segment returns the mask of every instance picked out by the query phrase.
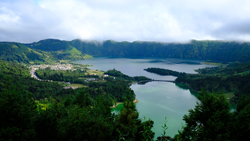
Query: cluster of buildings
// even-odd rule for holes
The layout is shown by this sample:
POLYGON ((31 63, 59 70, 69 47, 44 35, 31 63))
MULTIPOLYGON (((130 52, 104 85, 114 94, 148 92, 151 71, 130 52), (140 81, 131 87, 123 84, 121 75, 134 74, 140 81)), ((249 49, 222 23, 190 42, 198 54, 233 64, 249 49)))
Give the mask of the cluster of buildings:
MULTIPOLYGON (((57 65, 32 65, 28 68, 30 68, 30 71, 31 77, 36 79, 40 81, 41 81, 41 79, 37 77, 36 73, 34 72, 39 69, 44 69, 49 67, 50 68, 52 69, 50 70, 69 70, 73 71, 77 69, 73 69, 72 65, 70 64, 59 64, 57 65)), ((51 81, 53 80, 49 80, 47 81, 51 81)))
POLYGON ((73 69, 72 65, 70 64, 59 64, 57 65, 33 65, 29 67, 32 68, 37 68, 44 69, 50 67, 52 71, 53 70, 69 70, 73 71, 77 69, 73 69))
POLYGON ((91 81, 95 81, 97 79, 95 78, 91 78, 83 80, 86 82, 91 81))
MULTIPOLYGON (((44 81, 37 77, 36 72, 36 70, 40 69, 44 69, 49 67, 52 70, 69 70, 73 71, 75 70, 71 64, 60 64, 56 65, 33 65, 29 67, 30 69, 30 71, 31 77, 36 79, 40 81, 44 81)), ((76 89, 79 87, 71 87, 71 86, 70 82, 62 82, 69 85, 68 87, 64 87, 64 89, 70 89, 68 88, 76 89)), ((85 82, 94 81, 98 80, 96 79, 98 78, 89 78, 85 80, 85 82)), ((101 76, 105 77, 107 77, 110 75, 105 74, 101 76)), ((89 75, 91 74, 85 73, 85 75, 89 75)), ((81 71, 84 71, 84 69, 81 69, 81 71)), ((49 81, 53 81, 51 80, 46 80, 49 81)), ((96 75, 95 73, 94 75, 96 75)))

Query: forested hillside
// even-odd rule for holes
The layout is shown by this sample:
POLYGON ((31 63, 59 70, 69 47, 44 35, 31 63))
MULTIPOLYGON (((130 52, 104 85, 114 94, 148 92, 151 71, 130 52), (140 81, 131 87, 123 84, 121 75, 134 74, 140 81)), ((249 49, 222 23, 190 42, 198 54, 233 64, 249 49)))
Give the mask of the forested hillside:
POLYGON ((94 42, 86 42, 78 40, 74 40, 69 43, 78 49, 78 50, 93 56, 98 56, 121 57, 133 57, 137 58, 144 57, 153 57, 176 58, 181 58, 198 59, 215 61, 220 62, 225 62, 223 63, 237 61, 244 62, 250 60, 250 55, 249 57, 250 49, 250 44, 248 43, 231 42, 217 41, 197 41, 193 40, 189 43, 169 43, 147 42, 117 42, 109 40, 102 43, 102 44, 94 42))
POLYGON ((38 100, 51 97, 56 99, 56 95, 62 90, 62 86, 57 83, 50 83, 43 81, 38 81, 32 78, 31 79, 30 73, 28 68, 20 64, 10 62, 0 61, 0 91, 12 89, 12 87, 16 87, 16 88, 26 92, 32 94, 33 99, 38 100))
POLYGON ((80 88, 76 90, 70 89, 63 89, 63 86, 55 82, 39 81, 30 77, 29 70, 26 66, 12 62, 0 61, 0 120, 5 122, 0 122, 0 140, 81 140, 84 138, 90 140, 118 140, 124 136, 128 139, 139 140, 149 138, 153 138, 154 134, 151 130, 154 121, 149 120, 141 121, 132 101, 135 99, 135 95, 128 85, 121 80, 114 80, 103 83, 88 83, 88 87, 80 88), (118 115, 111 114, 110 106, 119 101, 125 101, 124 106, 124 110, 118 115), (148 136, 143 136, 144 134, 148 136))
POLYGON ((69 41, 64 41, 53 39, 48 39, 46 40, 42 40, 36 43, 30 44, 24 44, 27 46, 34 49, 42 50, 47 52, 51 52, 55 58, 59 59, 60 60, 73 60, 88 59, 93 57, 87 54, 85 54, 85 52, 77 50, 74 46, 71 45, 69 41))
POLYGON ((70 46, 65 40, 65 42, 58 40, 54 40, 59 42, 54 43, 50 40, 46 40, 33 45, 28 45, 19 43, 9 42, 1 42, 0 45, 0 59, 2 60, 20 63, 31 64, 49 64, 58 63, 60 59, 61 60, 75 60, 92 58, 92 56, 86 54, 79 51, 74 47, 70 46), (36 47, 39 45, 38 49, 36 47))
POLYGON ((244 43, 236 42, 214 41, 197 41, 193 40, 188 43, 170 43, 148 42, 119 42, 108 40, 103 42, 93 41, 82 41, 80 40, 64 41, 53 39, 46 39, 38 42, 27 44, 16 43, 6 42, 1 42, 0 45, 1 50, 0 53, 0 59, 5 60, 16 62, 31 63, 44 63, 62 60, 71 60, 88 59, 93 57, 91 56, 122 57, 131 57, 135 58, 148 57, 179 58, 200 59, 210 61, 220 62, 224 63, 237 61, 241 62, 245 62, 250 60, 250 44, 246 42, 244 43))
POLYGON ((2 60, 14 62, 29 64, 42 63, 49 63, 49 62, 53 63, 57 61, 57 59, 53 57, 53 56, 50 52, 46 52, 44 51, 31 49, 24 45, 19 43, 9 42, 1 42, 0 45, 0 59, 2 60))

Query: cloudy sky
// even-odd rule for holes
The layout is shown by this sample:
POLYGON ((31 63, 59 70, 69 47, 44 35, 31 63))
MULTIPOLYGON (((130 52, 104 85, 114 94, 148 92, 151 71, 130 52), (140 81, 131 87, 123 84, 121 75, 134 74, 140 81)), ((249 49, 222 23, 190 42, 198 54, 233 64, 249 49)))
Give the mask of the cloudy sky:
POLYGON ((54 38, 64 40, 82 39, 83 40, 97 40, 101 41, 109 39, 120 41, 148 41, 171 42, 186 42, 192 39, 201 40, 227 40, 250 41, 250 0, 0 0, 0 41, 12 41, 25 43, 30 42, 34 42, 48 38, 54 38))

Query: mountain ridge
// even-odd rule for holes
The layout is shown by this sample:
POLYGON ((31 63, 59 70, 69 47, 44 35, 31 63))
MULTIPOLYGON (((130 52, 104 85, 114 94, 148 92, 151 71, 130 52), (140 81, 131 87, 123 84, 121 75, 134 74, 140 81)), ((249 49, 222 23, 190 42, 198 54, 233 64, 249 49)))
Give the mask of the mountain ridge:
POLYGON ((147 57, 168 58, 196 59, 223 63, 234 62, 236 61, 241 62, 246 62, 250 60, 250 42, 220 41, 207 41, 209 40, 201 41, 192 40, 188 43, 173 43, 151 42, 136 41, 134 42, 126 42, 128 41, 119 42, 111 40, 107 40, 102 42, 94 41, 84 41, 77 39, 70 41, 61 40, 57 39, 45 39, 40 41, 27 44, 26 42, 25 44, 14 42, 0 42, 0 59, 3 60, 22 63, 39 63, 58 62, 61 60, 71 60, 88 59, 94 57, 116 57, 120 58, 124 57, 133 58, 143 58, 147 57), (16 48, 20 46, 23 48, 16 48))

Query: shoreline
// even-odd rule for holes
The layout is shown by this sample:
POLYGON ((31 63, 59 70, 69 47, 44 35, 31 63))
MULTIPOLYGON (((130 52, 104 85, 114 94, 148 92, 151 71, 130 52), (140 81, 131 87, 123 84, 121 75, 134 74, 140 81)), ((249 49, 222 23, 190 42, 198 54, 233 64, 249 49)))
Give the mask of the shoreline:
MULTIPOLYGON (((116 108, 117 108, 118 105, 123 104, 123 102, 117 102, 116 105, 111 106, 110 108, 113 108, 111 109, 116 108)), ((136 99, 132 102, 136 104, 137 103, 139 103, 139 101, 140 100, 136 99)))
POLYGON ((132 102, 135 103, 139 103, 139 101, 140 100, 136 99, 132 102))

